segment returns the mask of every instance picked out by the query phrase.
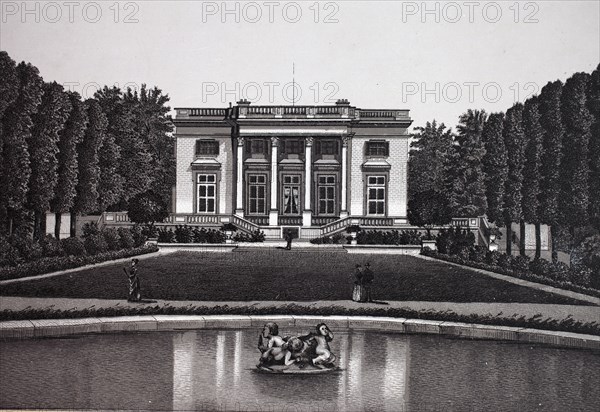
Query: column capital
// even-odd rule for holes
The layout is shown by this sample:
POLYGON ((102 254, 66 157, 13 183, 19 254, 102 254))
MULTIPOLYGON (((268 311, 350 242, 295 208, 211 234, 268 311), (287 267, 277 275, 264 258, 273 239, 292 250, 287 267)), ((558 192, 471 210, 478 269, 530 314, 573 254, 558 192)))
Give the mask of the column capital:
POLYGON ((278 137, 272 137, 270 138, 272 146, 277 146, 279 145, 279 141, 281 139, 278 137))
POLYGON ((243 146, 245 141, 245 137, 238 137, 236 138, 237 142, 238 147, 239 146, 243 146))
POLYGON ((306 146, 312 146, 314 139, 313 137, 307 137, 306 136, 305 141, 306 146))
POLYGON ((347 147, 350 141, 353 137, 356 134, 354 133, 349 133, 346 135, 342 136, 342 143, 343 147, 347 147))

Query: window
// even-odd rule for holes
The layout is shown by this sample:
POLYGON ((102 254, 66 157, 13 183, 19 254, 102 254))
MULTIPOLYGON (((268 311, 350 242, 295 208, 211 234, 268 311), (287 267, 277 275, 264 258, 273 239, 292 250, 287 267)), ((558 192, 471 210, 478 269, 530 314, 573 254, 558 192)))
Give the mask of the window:
POLYGON ((320 155, 337 155, 339 150, 338 147, 338 141, 330 139, 328 140, 316 140, 316 153, 320 155))
POLYGON ((369 215, 385 215, 385 200, 386 180, 385 176, 368 176, 367 185, 367 209, 369 215))
POLYGON ((196 156, 215 156, 219 154, 219 142, 215 140, 198 140, 196 143, 196 156))
POLYGON ((335 214, 335 205, 336 179, 334 175, 321 175, 318 179, 318 214, 323 215, 331 215, 335 214))
POLYGON ((299 197, 300 193, 300 175, 283 175, 283 214, 294 215, 298 215, 300 212, 300 201, 299 197))
POLYGON ((282 149, 282 153, 289 154, 302 154, 304 151, 304 140, 288 139, 283 139, 279 142, 281 142, 282 149))
POLYGON ((250 154, 261 154, 266 155, 268 152, 268 148, 267 141, 264 139, 257 139, 253 138, 246 141, 246 152, 250 154))
POLYGON ((197 194, 198 204, 197 209, 199 213, 216 213, 216 174, 199 174, 197 179, 197 194))
POLYGON ((266 175, 248 175, 248 208, 249 214, 255 214, 262 215, 266 214, 266 175))
POLYGON ((366 143, 367 147, 366 148, 366 152, 367 156, 384 157, 389 156, 389 142, 383 141, 370 141, 366 143))

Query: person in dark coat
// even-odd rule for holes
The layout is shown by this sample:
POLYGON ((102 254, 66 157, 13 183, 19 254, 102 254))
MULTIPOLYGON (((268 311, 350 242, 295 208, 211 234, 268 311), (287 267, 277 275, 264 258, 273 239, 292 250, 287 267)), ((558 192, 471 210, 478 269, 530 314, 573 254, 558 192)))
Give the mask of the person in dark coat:
POLYGON ((292 231, 288 229, 288 230, 285 231, 285 233, 284 237, 287 243, 286 248, 286 250, 291 250, 293 237, 292 231))
POLYGON ((371 289, 372 283, 374 279, 374 274, 370 267, 370 263, 366 263, 365 267, 363 272, 362 283, 364 289, 365 297, 365 301, 369 302, 373 302, 371 295, 371 289))

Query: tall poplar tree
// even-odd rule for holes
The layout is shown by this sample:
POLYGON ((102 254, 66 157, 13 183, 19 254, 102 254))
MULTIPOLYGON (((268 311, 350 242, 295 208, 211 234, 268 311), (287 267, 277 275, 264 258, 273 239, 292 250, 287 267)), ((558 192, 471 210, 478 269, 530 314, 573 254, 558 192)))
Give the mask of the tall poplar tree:
POLYGON ((76 194, 71 212, 71 236, 75 236, 75 223, 78 215, 89 213, 98 210, 98 204, 100 177, 100 167, 99 163, 100 153, 100 148, 105 137, 108 123, 106 117, 103 113, 100 106, 96 100, 88 99, 85 103, 85 107, 88 121, 83 138, 77 146, 78 170, 78 176, 76 188, 76 194))
POLYGON ((532 97, 525 102, 523 116, 523 127, 526 139, 525 158, 523 173, 522 203, 523 217, 520 222, 520 251, 521 255, 525 256, 525 222, 535 224, 535 259, 541 258, 541 232, 539 210, 540 176, 542 149, 542 129, 540 123, 539 102, 537 97, 532 97))
POLYGON ((550 82, 542 88, 539 98, 540 122, 543 131, 542 142, 543 147, 541 164, 540 201, 540 214, 541 222, 549 226, 553 261, 557 261, 558 257, 556 247, 556 234, 560 219, 559 201, 560 193, 560 168, 562 160, 562 150, 564 134, 564 127, 562 122, 561 101, 563 86, 562 81, 550 82))
POLYGON ((33 233, 35 240, 42 237, 43 220, 50 207, 50 202, 54 195, 57 183, 57 162, 59 133, 63 130, 71 109, 71 104, 62 86, 56 83, 44 83, 43 94, 39 110, 33 117, 33 125, 31 136, 27 139, 28 147, 31 158, 31 175, 29 180, 28 201, 28 207, 34 211, 34 228, 33 233))
POLYGON ((506 253, 510 255, 512 252, 512 230, 511 226, 512 222, 519 222, 522 217, 521 199, 522 199, 521 193, 523 181, 524 153, 525 149, 525 141, 522 122, 523 110, 523 105, 517 102, 514 106, 507 110, 503 132, 507 155, 508 174, 505 182, 504 203, 504 220, 507 232, 506 249, 506 253))
POLYGON ((508 171, 506 146, 505 146, 503 133, 504 123, 504 113, 491 113, 484 126, 482 133, 482 138, 486 152, 482 161, 482 165, 485 178, 486 198, 488 207, 487 210, 487 216, 489 221, 498 225, 502 226, 504 222, 503 212, 505 183, 508 171))
POLYGON ((600 64, 591 74, 588 85, 587 92, 587 106, 590 113, 595 117, 590 129, 591 132, 589 146, 589 210, 590 222, 594 225, 597 230, 600 230, 600 64))
POLYGON ((68 212, 72 206, 76 193, 76 189, 78 173, 77 144, 82 140, 87 122, 87 116, 84 104, 78 94, 74 92, 66 92, 67 96, 71 104, 71 110, 64 128, 60 135, 58 145, 59 149, 58 164, 58 176, 56 189, 54 198, 51 202, 51 209, 55 214, 55 237, 59 239, 62 220, 62 214, 68 212))
POLYGON ((562 119, 565 129, 565 142, 569 143, 563 145, 563 157, 561 167, 561 193, 559 205, 561 209, 561 219, 569 228, 573 236, 575 228, 588 224, 589 190, 589 167, 588 150, 593 118, 586 105, 586 91, 590 75, 583 73, 576 73, 565 82, 561 100, 562 119))
MULTIPOLYGON (((2 119, 7 108, 14 102, 18 95, 19 87, 19 81, 17 73, 16 62, 10 58, 10 56, 4 51, 0 51, 0 160, 2 157, 2 119)), ((1 163, 0 165, 0 172, 1 170, 1 163)))
POLYGON ((23 216, 29 180, 31 173, 30 158, 26 141, 31 137, 32 117, 36 112, 41 101, 43 81, 37 68, 30 64, 23 62, 17 66, 18 85, 18 96, 7 108, 4 113, 2 129, 3 144, 2 155, 2 172, 0 176, 0 218, 5 229, 9 234, 13 232, 13 224, 23 216))
POLYGON ((482 168, 482 161, 485 154, 485 149, 482 140, 482 133, 487 116, 484 110, 469 110, 461 116, 457 128, 458 133, 455 140, 457 144, 454 148, 451 202, 450 204, 454 217, 471 217, 483 215, 487 208, 484 174, 482 168))

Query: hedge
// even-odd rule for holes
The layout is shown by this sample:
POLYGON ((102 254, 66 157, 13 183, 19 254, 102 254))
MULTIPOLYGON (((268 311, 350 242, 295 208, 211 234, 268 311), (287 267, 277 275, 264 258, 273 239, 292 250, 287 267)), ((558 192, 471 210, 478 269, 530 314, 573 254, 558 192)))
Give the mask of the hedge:
POLYGON ((556 280, 557 279, 569 279, 569 270, 567 266, 563 264, 555 264, 541 259, 530 262, 528 266, 523 266, 527 258, 520 256, 513 257, 504 253, 494 252, 488 253, 486 257, 486 263, 466 259, 462 256, 453 256, 437 252, 425 247, 421 253, 423 255, 458 264, 502 274, 513 277, 526 280, 596 297, 600 297, 600 290, 578 285, 566 280, 556 280), (541 272, 534 269, 538 273, 534 273, 530 270, 536 267, 534 265, 540 265, 545 272, 541 272), (497 265, 488 263, 496 261, 497 265), (555 279, 548 276, 553 275, 555 279), (548 268, 552 265, 552 269, 548 268))
POLYGON ((149 245, 127 250, 113 251, 102 253, 95 255, 73 256, 65 256, 42 258, 32 262, 22 264, 16 267, 6 267, 0 268, 0 280, 16 279, 31 276, 40 275, 57 271, 65 270, 108 261, 146 254, 158 251, 157 245, 149 245))

